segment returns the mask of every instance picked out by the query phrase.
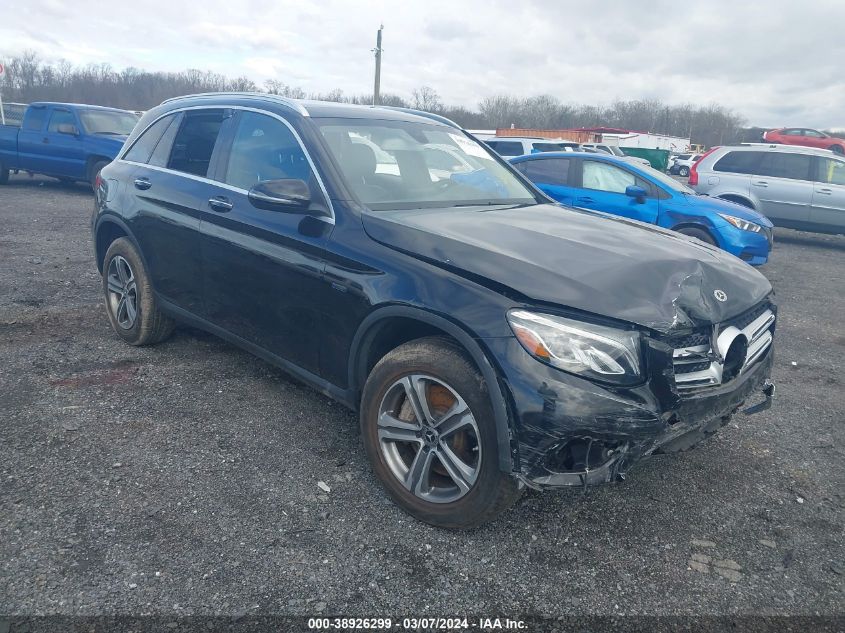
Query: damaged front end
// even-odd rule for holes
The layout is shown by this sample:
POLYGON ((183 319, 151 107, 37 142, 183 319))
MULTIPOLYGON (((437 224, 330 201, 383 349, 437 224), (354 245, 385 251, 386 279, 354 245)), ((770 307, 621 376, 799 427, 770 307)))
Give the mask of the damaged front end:
POLYGON ((520 342, 500 340, 495 343, 508 358, 512 372, 506 379, 516 412, 519 468, 516 476, 526 485, 536 489, 564 486, 586 486, 623 480, 627 471, 640 460, 656 452, 685 451, 718 430, 747 403, 762 395, 763 401, 745 410, 749 415, 769 407, 775 390, 770 380, 777 309, 768 296, 762 301, 737 315, 705 324, 701 311, 694 316, 676 304, 679 316, 672 327, 643 332, 642 381, 633 385, 605 384, 539 364, 519 348, 520 342))

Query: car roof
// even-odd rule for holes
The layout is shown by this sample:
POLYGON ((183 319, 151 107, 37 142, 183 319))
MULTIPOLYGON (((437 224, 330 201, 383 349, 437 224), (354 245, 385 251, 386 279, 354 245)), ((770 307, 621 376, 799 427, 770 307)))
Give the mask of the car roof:
POLYGON ((39 102, 33 102, 29 104, 30 106, 39 107, 55 106, 73 108, 79 108, 95 110, 121 112, 130 112, 130 111, 119 108, 85 104, 61 102, 37 101, 39 102))
POLYGON ((251 92, 216 92, 181 96, 165 100, 161 105, 172 109, 211 104, 220 106, 262 103, 268 105, 278 106, 304 117, 321 118, 339 118, 406 121, 411 122, 432 122, 460 129, 458 125, 445 117, 419 110, 386 106, 359 105, 346 103, 301 99, 293 99, 274 94, 251 92))

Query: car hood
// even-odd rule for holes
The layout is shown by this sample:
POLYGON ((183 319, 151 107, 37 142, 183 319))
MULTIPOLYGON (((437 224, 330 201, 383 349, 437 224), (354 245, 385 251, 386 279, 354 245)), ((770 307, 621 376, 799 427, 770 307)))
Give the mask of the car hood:
POLYGON ((699 210, 726 214, 759 224, 771 229, 773 225, 769 219, 762 214, 754 210, 740 204, 729 201, 711 197, 704 195, 688 195, 683 196, 690 205, 699 210))
POLYGON ((546 204, 526 206, 496 206, 380 211, 363 214, 364 229, 376 241, 486 285, 510 289, 509 294, 529 303, 546 303, 622 320, 663 332, 719 322, 739 314, 764 299, 773 290, 764 276, 737 258, 697 240, 645 224, 601 213, 546 204), (723 294, 728 296, 723 302, 714 298, 723 294))

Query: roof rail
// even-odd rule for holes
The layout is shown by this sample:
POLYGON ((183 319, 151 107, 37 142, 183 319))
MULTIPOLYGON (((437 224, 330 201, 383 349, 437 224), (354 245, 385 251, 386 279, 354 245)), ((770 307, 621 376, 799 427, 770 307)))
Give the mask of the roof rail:
POLYGON ((811 153, 815 152, 822 153, 833 153, 831 149, 796 145, 791 145, 778 143, 762 142, 742 142, 737 145, 739 146, 762 147, 773 149, 777 148, 782 150, 798 152, 807 152, 811 153))
POLYGON ((457 123, 443 116, 421 110, 405 107, 380 105, 375 107, 382 108, 414 114, 420 116, 434 120, 454 128, 463 129, 457 123))
POLYGON ((196 98, 206 98, 228 96, 242 96, 260 98, 276 102, 286 106, 292 109, 303 116, 308 116, 309 114, 306 108, 297 100, 269 93, 255 92, 239 92, 223 91, 221 92, 213 92, 184 95, 167 99, 161 103, 164 104, 183 99, 196 98))

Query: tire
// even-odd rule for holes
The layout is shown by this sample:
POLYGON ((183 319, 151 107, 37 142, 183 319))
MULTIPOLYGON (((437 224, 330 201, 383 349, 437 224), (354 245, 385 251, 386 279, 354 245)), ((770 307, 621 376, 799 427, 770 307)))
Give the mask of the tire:
POLYGON ((93 163, 89 173, 89 183, 93 189, 95 186, 97 176, 104 167, 108 165, 110 161, 101 160, 93 163))
POLYGON ((714 239, 709 232, 704 229, 693 227, 683 227, 677 230, 677 232, 687 236, 694 237, 708 244, 715 246, 717 245, 714 239))
POLYGON ((688 177, 689 175, 689 168, 685 166, 681 166, 679 170, 679 175, 683 177, 688 177))
POLYGON ((438 527, 456 529, 474 528, 493 519, 515 503, 522 491, 515 478, 500 470, 496 429, 488 392, 482 377, 457 344, 447 339, 433 337, 420 339, 401 345, 382 358, 371 371, 363 390, 360 419, 363 442, 374 471, 395 503, 415 518, 438 527), (422 396, 426 409, 414 405, 411 398, 413 394, 422 396), (417 410, 421 411, 425 424, 418 424, 417 410))
POLYGON ((8 183, 9 180, 10 170, 6 168, 0 163, 0 185, 4 185, 8 183))
POLYGON ((841 156, 841 155, 845 155, 845 148, 842 148, 844 147, 839 145, 835 145, 830 147, 830 150, 834 153, 841 156))
POLYGON ((127 343, 134 346, 152 345, 165 340, 173 331, 176 322, 161 312, 157 305, 147 272, 139 255, 131 241, 126 238, 119 238, 110 245, 104 258, 102 282, 108 317, 114 331, 127 343))

